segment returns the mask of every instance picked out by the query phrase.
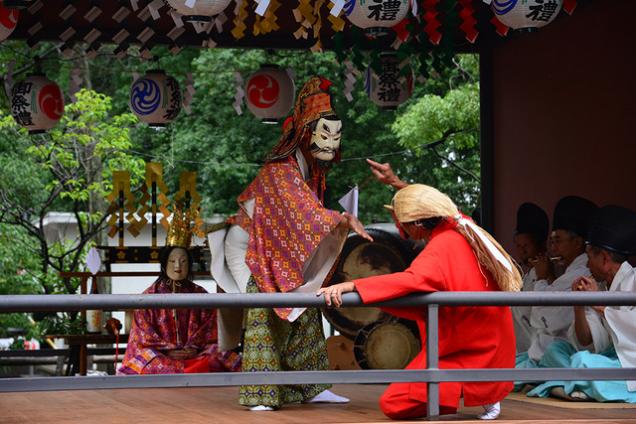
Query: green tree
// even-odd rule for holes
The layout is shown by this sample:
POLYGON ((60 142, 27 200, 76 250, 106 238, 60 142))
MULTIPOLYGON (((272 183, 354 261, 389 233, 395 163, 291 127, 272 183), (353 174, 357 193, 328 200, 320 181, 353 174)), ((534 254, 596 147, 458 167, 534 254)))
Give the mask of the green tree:
MULTIPOLYGON (((33 251, 33 245, 37 246, 37 267, 33 261, 29 262, 29 270, 41 293, 73 293, 77 292, 78 280, 59 278, 61 271, 73 272, 81 269, 87 249, 96 242, 104 229, 107 213, 103 198, 111 189, 112 170, 129 169, 136 178, 143 172, 143 161, 127 153, 131 147, 130 128, 137 120, 130 114, 111 115, 111 98, 87 89, 76 93, 76 101, 68 105, 60 123, 45 135, 30 136, 9 117, 0 111, 0 142, 2 146, 0 157, 0 223, 30 237, 17 237, 11 245, 14 251, 33 251), (78 234, 76 238, 58 240, 47 236, 43 225, 49 214, 55 211, 67 211, 73 214, 78 234)), ((16 284, 13 292, 20 292, 21 288, 16 284)))

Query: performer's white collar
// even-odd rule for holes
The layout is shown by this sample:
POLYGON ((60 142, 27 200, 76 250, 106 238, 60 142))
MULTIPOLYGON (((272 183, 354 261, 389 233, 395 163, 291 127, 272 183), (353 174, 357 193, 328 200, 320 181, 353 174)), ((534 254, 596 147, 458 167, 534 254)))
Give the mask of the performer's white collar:
POLYGON ((297 148, 295 153, 297 161, 301 171, 304 180, 307 180, 309 175, 309 167, 307 162, 300 148, 297 148))

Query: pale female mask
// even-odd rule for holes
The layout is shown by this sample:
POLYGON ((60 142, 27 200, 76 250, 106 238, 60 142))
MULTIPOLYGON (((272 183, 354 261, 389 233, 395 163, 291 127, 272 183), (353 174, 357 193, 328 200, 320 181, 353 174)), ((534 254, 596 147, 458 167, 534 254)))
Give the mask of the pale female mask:
POLYGON ((312 134, 310 146, 310 152, 313 157, 319 161, 329 162, 333 161, 340 146, 342 126, 342 121, 337 119, 333 120, 321 118, 317 121, 315 129, 312 134))
POLYGON ((176 281, 180 281, 186 279, 188 275, 189 271, 189 267, 188 256, 186 250, 182 248, 174 248, 170 253, 166 265, 166 273, 168 277, 172 280, 176 281))

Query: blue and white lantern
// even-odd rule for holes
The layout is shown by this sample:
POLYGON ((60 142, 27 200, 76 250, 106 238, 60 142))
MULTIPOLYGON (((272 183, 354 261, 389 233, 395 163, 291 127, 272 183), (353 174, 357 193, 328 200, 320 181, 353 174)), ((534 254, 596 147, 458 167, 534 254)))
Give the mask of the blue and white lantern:
POLYGON ((344 11, 347 18, 353 25, 366 30, 371 30, 381 28, 389 28, 394 26, 405 19, 410 9, 410 4, 411 0, 347 0, 344 7, 344 11))
POLYGON ((183 20, 190 22, 209 22, 213 16, 219 15, 221 13, 228 7, 232 0, 166 0, 169 6, 171 7, 183 16, 183 20))
POLYGON ((132 112, 142 121, 154 127, 164 127, 178 116, 182 106, 182 99, 179 85, 176 79, 170 76, 166 75, 164 71, 158 70, 150 70, 143 76, 139 78, 132 84, 130 92, 130 101, 129 105, 132 112))
POLYGON ((383 109, 389 110, 393 110, 406 101, 412 94, 414 86, 414 82, 413 71, 409 64, 400 63, 400 61, 396 54, 392 53, 382 53, 379 59, 380 63, 378 72, 370 66, 366 69, 365 78, 365 89, 371 101, 383 109), (402 70, 407 66, 408 72, 402 70))
POLYGON ((513 29, 529 29, 542 27, 552 22, 556 17, 560 11, 562 6, 562 0, 493 0, 491 4, 491 8, 497 19, 505 25, 513 29))

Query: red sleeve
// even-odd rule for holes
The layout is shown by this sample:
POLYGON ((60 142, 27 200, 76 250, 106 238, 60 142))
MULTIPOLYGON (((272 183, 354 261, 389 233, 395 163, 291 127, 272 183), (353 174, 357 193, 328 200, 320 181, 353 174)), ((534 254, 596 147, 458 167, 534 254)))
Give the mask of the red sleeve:
POLYGON ((354 280, 354 284, 364 303, 373 303, 402 297, 411 293, 442 291, 446 290, 444 274, 440 264, 447 261, 441 261, 444 253, 443 245, 437 238, 432 240, 413 262, 409 268, 402 272, 354 280))

